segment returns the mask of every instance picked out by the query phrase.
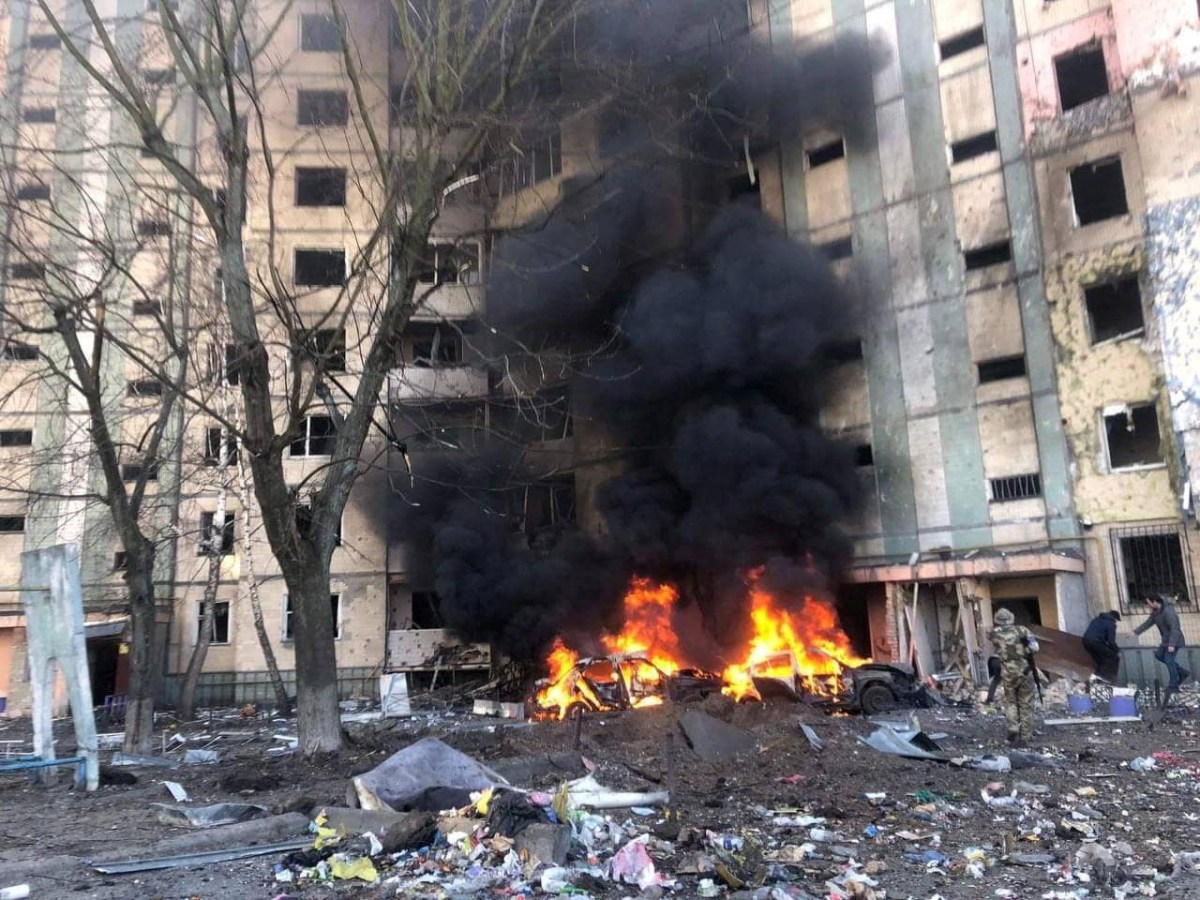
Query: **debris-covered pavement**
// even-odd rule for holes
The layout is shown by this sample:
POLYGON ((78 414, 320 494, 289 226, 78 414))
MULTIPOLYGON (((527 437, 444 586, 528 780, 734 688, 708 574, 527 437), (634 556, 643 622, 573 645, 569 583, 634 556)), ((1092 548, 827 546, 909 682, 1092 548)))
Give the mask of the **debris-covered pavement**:
MULTIPOLYGON (((0 856, 0 888, 28 883, 31 897, 411 897, 652 896, 790 898, 1045 898, 1200 897, 1200 734, 1190 713, 1157 724, 1120 722, 1043 727, 1031 748, 1006 753, 998 711, 944 707, 892 713, 880 719, 825 715, 809 704, 737 704, 717 694, 700 703, 591 715, 581 721, 513 723, 448 711, 352 725, 350 750, 313 761, 289 752, 287 722, 236 715, 182 726, 163 739, 163 754, 103 770, 102 788, 94 794, 74 793, 65 779, 47 788, 10 775, 0 782, 4 840, 0 856)), ((20 740, 21 723, 9 723, 1 739, 20 740)))

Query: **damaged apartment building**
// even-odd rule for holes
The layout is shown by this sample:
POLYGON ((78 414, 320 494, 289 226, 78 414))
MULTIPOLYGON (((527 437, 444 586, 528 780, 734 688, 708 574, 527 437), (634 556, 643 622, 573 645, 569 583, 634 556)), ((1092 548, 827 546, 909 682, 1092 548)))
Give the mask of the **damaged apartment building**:
MULTIPOLYGON (((865 300, 869 313, 859 339, 840 348, 821 424, 854 447, 865 500, 851 530, 856 555, 838 599, 841 620, 862 656, 917 661, 926 673, 962 664, 982 673, 981 635, 1001 605, 1030 623, 1079 633, 1095 613, 1112 607, 1137 620, 1149 590, 1175 596, 1189 640, 1200 644, 1193 570, 1200 553, 1193 498, 1200 484, 1200 195, 1200 11, 1185 0, 927 0, 753 0, 753 34, 765 47, 865 35, 889 52, 873 80, 874 116, 861 134, 809 133, 753 151, 732 184, 798 240, 812 242, 865 300)), ((594 518, 595 487, 612 469, 590 463, 588 424, 573 418, 566 389, 547 383, 529 405, 487 353, 481 336, 491 241, 461 236, 519 223, 557 198, 565 181, 595 168, 603 154, 592 115, 565 116, 556 129, 448 193, 421 282, 435 291, 409 327, 385 399, 397 441, 371 438, 366 452, 386 462, 354 489, 334 552, 330 601, 343 694, 371 694, 384 672, 404 672, 426 683, 444 670, 484 670, 493 663, 487 645, 460 645, 443 626, 427 568, 389 527, 387 507, 407 495, 412 468, 437 452, 475 448, 498 428, 523 435, 545 476, 519 491, 519 522, 529 541, 561 523, 594 518)), ((80 416, 28 381, 25 348, 9 343, 0 360, 0 453, 8 470, 41 486, 36 506, 24 482, 0 491, 0 694, 12 713, 28 706, 22 618, 16 592, 20 551, 68 541, 82 548, 88 642, 96 703, 123 693, 126 628, 120 554, 106 512, 58 489, 88 473, 61 457, 27 472, 31 455, 55 450, 54 416, 80 416)), ((322 3, 295 3, 277 33, 279 69, 262 98, 275 139, 291 148, 280 168, 280 199, 290 210, 277 237, 292 277, 319 320, 322 291, 334 289, 355 234, 368 228, 372 204, 353 187, 357 150, 327 137, 352 119, 337 34, 322 3)), ((271 697, 249 599, 254 586, 281 669, 291 678, 291 609, 277 563, 237 490, 228 493, 214 639, 201 681, 200 703, 238 703, 271 697)), ((157 572, 168 700, 196 643, 210 529, 219 502, 224 436, 214 423, 187 419, 179 476, 156 485, 163 516, 178 523, 157 572)), ((35 4, 13 3, 0 18, 0 47, 8 60, 3 143, 72 150, 55 117, 74 76, 35 4)), ((349 7, 365 72, 376 86, 392 82, 385 3, 349 7)), ((297 483, 329 457, 329 422, 314 415, 287 460, 297 483)), ((1127 653, 1130 677, 1152 677, 1152 661, 1127 653)), ((6 258, 2 292, 30 274, 6 258)), ((194 265, 186 247, 172 246, 176 264, 194 265)), ((129 165, 152 168, 131 146, 129 165)), ((196 271, 191 284, 210 284, 212 272, 196 271)), ((388 98, 381 88, 376 108, 387 118, 388 98)), ((154 403, 130 387, 130 404, 154 403)), ((129 309, 132 324, 156 310, 129 309)), ((327 337, 354 346, 353 334, 327 337)))
MULTIPOLYGON (((843 362, 824 425, 855 444, 869 502, 854 527, 857 557, 842 602, 842 619, 866 616, 872 656, 919 660, 925 672, 965 663, 981 674, 980 639, 997 607, 1009 607, 1020 621, 1080 634, 1092 615, 1111 607, 1139 621, 1148 591, 1174 596, 1190 642, 1200 641, 1193 572, 1198 550, 1193 496, 1197 482, 1198 215, 1198 10, 1194 3, 1067 0, 939 0, 914 4, 852 0, 794 0, 769 6, 769 34, 825 40, 865 32, 891 49, 890 63, 876 75, 874 131, 858 144, 834 134, 811 134, 756 159, 763 207, 798 238, 811 240, 870 298, 869 327, 843 362)), ((1125 654, 1129 677, 1153 678, 1153 664, 1145 654, 1125 654)))

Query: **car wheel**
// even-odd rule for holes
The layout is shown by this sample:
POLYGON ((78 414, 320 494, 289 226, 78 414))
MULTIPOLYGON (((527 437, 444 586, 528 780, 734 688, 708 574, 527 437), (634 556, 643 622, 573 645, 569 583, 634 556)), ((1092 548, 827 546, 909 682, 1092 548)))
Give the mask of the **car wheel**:
POLYGON ((897 699, 890 687, 880 682, 873 682, 864 687, 860 693, 859 704, 863 713, 867 715, 873 715, 886 711, 895 707, 897 699))

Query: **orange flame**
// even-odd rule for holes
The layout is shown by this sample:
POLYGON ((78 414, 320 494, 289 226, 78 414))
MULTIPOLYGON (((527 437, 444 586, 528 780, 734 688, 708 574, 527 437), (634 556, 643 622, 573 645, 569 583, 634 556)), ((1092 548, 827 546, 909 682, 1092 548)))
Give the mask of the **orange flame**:
MULTIPOLYGON (((619 634, 600 636, 605 649, 613 656, 613 663, 599 661, 587 667, 586 673, 578 671, 579 655, 557 638, 546 661, 550 673, 535 699, 537 707, 563 718, 571 705, 581 702, 598 710, 606 706, 588 684, 589 679, 611 683, 618 675, 624 682, 631 706, 640 707, 662 704, 662 678, 689 666, 672 624, 672 614, 680 595, 674 587, 637 577, 624 598, 625 621, 619 634)), ((727 667, 723 673, 724 692, 739 700, 759 696, 754 684, 754 677, 777 678, 816 693, 836 693, 837 687, 824 683, 839 672, 839 664, 854 666, 870 661, 853 655, 848 638, 838 625, 836 611, 829 601, 807 596, 797 614, 785 609, 773 595, 758 584, 758 570, 748 576, 753 634, 741 662, 727 667)))
POLYGON ((756 677, 775 678, 802 686, 813 693, 831 693, 829 685, 822 683, 826 676, 837 675, 840 664, 855 666, 870 661, 853 655, 848 639, 837 623, 837 612, 827 600, 807 596, 801 613, 797 615, 779 607, 775 597, 756 584, 757 573, 751 575, 751 618, 754 630, 744 661, 726 668, 723 674, 726 685, 723 692, 737 699, 759 696, 752 680, 756 677))
MULTIPOLYGON (((671 612, 678 599, 678 592, 669 585, 658 585, 645 578, 635 578, 624 599, 625 622, 621 632, 614 636, 602 636, 602 643, 611 654, 646 656, 663 674, 674 674, 682 665, 683 655, 671 622, 671 612)), ((651 676, 654 670, 644 666, 648 671, 638 673, 644 677, 651 676)))

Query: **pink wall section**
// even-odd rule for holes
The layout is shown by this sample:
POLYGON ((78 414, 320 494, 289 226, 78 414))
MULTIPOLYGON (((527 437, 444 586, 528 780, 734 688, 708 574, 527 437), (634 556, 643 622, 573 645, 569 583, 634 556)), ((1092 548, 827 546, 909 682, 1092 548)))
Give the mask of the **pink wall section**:
POLYGON ((1038 121, 1056 119, 1060 114, 1057 82, 1053 59, 1099 38, 1103 50, 1111 88, 1115 91, 1123 88, 1125 80, 1119 56, 1113 19, 1109 11, 1105 10, 1067 24, 1020 43, 1017 52, 1018 69, 1027 138, 1031 136, 1038 121))
POLYGON ((1104 61, 1109 73, 1109 83, 1113 91, 1124 87, 1120 56, 1117 55, 1117 44, 1114 26, 1109 10, 1104 10, 1020 43, 1016 51, 1016 62, 1021 85, 1021 105, 1025 110, 1025 138, 1031 137, 1038 121, 1058 118, 1058 82, 1054 69, 1055 57, 1098 39, 1104 51, 1104 61))
POLYGON ((1185 25, 1200 25, 1200 14, 1197 3, 1190 0, 1112 0, 1112 12, 1116 35, 1120 44, 1124 76, 1144 66, 1156 55, 1156 51, 1164 44, 1168 43, 1185 25))

